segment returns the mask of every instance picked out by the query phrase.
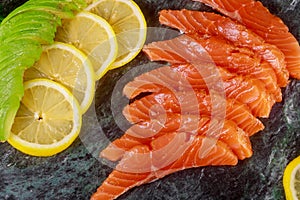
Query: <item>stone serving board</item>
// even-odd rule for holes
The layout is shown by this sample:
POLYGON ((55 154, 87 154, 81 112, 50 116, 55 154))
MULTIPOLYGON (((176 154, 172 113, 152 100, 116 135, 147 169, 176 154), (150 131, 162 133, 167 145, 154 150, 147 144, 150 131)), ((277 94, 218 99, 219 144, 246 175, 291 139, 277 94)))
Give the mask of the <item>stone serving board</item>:
MULTIPOLYGON (((94 103, 84 117, 81 135, 67 150, 55 156, 47 158, 40 158, 27 156, 16 150, 7 143, 0 144, 0 199, 17 200, 47 199, 52 200, 83 200, 88 199, 109 174, 112 170, 113 164, 98 158, 98 154, 108 143, 107 139, 112 140, 124 134, 120 127, 128 126, 120 113, 124 104, 127 100, 120 93, 122 86, 129 80, 123 80, 124 76, 132 78, 136 75, 148 70, 153 66, 141 52, 137 58, 122 68, 110 71, 97 84, 97 89, 94 103)), ((284 193, 282 183, 283 172, 288 162, 300 154, 300 81, 292 80, 287 88, 283 88, 283 103, 278 103, 273 107, 270 119, 261 119, 267 128, 250 138, 253 145, 254 154, 251 158, 240 162, 236 167, 205 167, 190 169, 175 173, 156 181, 133 189, 121 196, 118 200, 183 200, 187 199, 191 200, 250 199, 284 199, 284 193)), ((208 11, 213 11, 204 5, 188 0, 134 0, 142 9, 149 27, 160 27, 158 20, 158 12, 162 9, 188 9, 208 11)), ((282 18, 296 38, 300 40, 300 0, 263 0, 262 3, 273 13, 282 18)), ((1 1, 4 16, 23 1, 1 1)), ((155 32, 158 36, 164 30, 155 32)))

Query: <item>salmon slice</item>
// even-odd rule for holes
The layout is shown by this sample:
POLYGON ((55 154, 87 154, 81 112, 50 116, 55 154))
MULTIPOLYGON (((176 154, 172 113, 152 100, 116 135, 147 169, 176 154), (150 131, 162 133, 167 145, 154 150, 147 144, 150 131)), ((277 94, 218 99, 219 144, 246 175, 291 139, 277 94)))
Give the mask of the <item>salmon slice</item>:
POLYGON ((151 61, 166 61, 172 64, 197 63, 202 63, 206 61, 211 61, 217 65, 224 67, 230 70, 234 73, 245 73, 247 74, 255 70, 255 69, 259 64, 260 60, 253 52, 246 48, 239 48, 232 45, 226 40, 224 38, 216 36, 204 36, 192 34, 188 35, 184 34, 175 38, 168 40, 153 42, 144 46, 143 50, 147 55, 151 61), (202 52, 206 50, 209 57, 205 58, 206 54, 202 52), (192 56, 188 55, 193 52, 192 56), (166 56, 169 54, 171 56, 166 56), (200 48, 200 50, 196 49, 200 48))
MULTIPOLYGON (((215 64, 228 70, 228 71, 242 75, 246 75, 261 80, 265 85, 267 90, 274 95, 274 97, 279 103, 282 99, 281 90, 277 82, 276 74, 270 65, 260 58, 261 57, 248 48, 238 47, 235 46, 222 37, 218 36, 202 36, 198 34, 189 34, 187 35, 183 35, 173 39, 164 41, 154 42, 144 46, 143 50, 147 55, 151 61, 166 61, 172 64, 189 63, 197 62, 197 60, 188 58, 187 54, 188 54, 199 46, 204 49, 208 53, 215 64), (191 50, 177 52, 179 48, 185 46, 188 42, 189 48, 184 47, 191 50), (176 58, 173 54, 178 54, 179 60, 173 60, 176 58), (171 54, 172 56, 163 57, 168 54, 171 54)), ((199 57, 204 57, 202 51, 199 57)), ((194 53, 196 56, 198 52, 195 49, 194 53)), ((199 61, 203 63, 203 60, 199 61)))
POLYGON ((229 81, 224 81, 224 87, 226 92, 226 96, 229 98, 236 99, 236 100, 249 106, 250 110, 251 110, 253 115, 257 117, 262 117, 266 118, 269 117, 270 112, 275 102, 272 98, 266 91, 262 83, 258 80, 240 76, 233 79, 227 80, 229 81), (255 95, 258 98, 252 99, 255 95))
POLYGON ((275 45, 284 53, 287 64, 287 69, 289 72, 291 77, 298 79, 300 79, 300 49, 299 44, 295 37, 290 33, 288 28, 280 18, 270 13, 269 11, 261 2, 253 0, 243 0, 239 1, 233 0, 193 0, 201 2, 219 11, 223 14, 228 16, 233 19, 237 20, 255 33, 260 36, 268 43, 275 45))
POLYGON ((151 173, 143 173, 145 174, 137 173, 129 173, 123 172, 116 170, 114 170, 107 178, 103 183, 92 196, 90 199, 93 200, 111 200, 115 199, 119 196, 127 191, 132 188, 146 183, 151 181, 154 177, 151 173))
POLYGON ((183 115, 176 113, 170 113, 167 115, 162 114, 155 117, 152 121, 144 122, 140 122, 130 127, 122 137, 113 141, 111 144, 100 153, 100 157, 102 157, 112 161, 116 161, 122 159, 123 155, 134 147, 140 145, 145 145, 150 146, 150 144, 154 139, 159 137, 167 133, 172 132, 181 131, 185 131, 190 133, 199 131, 203 134, 209 124, 210 118, 205 116, 201 117, 197 115, 183 115))
MULTIPOLYGON (((193 149, 198 153, 193 159, 203 160, 207 158, 208 160, 204 163, 200 163, 196 166, 196 165, 190 166, 193 167, 206 166, 209 165, 236 165, 238 161, 237 157, 232 151, 227 144, 213 137, 206 136, 202 135, 195 135, 190 133, 182 132, 171 132, 163 135, 152 140, 149 147, 147 149, 146 145, 140 145, 133 148, 128 152, 127 152, 117 165, 116 169, 121 171, 145 173, 149 169, 153 172, 167 167, 171 165, 177 161, 184 156, 189 154, 189 151, 193 149), (226 161, 228 157, 230 161, 225 163, 221 160, 213 158, 209 158, 211 154, 216 150, 218 151, 219 147, 222 147, 221 155, 228 154, 228 156, 223 156, 226 161), (141 162, 140 158, 142 159, 143 163, 145 163, 143 167, 141 167, 141 162)), ((216 158, 220 156, 213 155, 217 157, 216 158)))
MULTIPOLYGON (((260 80, 250 78, 246 76, 242 76, 232 75, 231 77, 229 72, 223 73, 225 70, 218 74, 214 73, 203 78, 198 70, 189 70, 194 67, 188 64, 186 65, 175 65, 171 67, 167 66, 156 69, 134 78, 135 79, 124 86, 123 93, 130 99, 134 98, 142 93, 149 92, 159 93, 164 87, 170 90, 174 93, 182 91, 203 89, 207 90, 211 90, 211 88, 223 88, 227 98, 235 99, 241 103, 246 104, 250 109, 252 113, 255 117, 268 117, 270 113, 271 109, 275 102, 273 98, 266 90, 260 80)), ((203 71, 205 71, 211 68, 208 68, 203 71)))
POLYGON ((236 165, 237 161, 236 157, 230 150, 226 144, 221 141, 216 141, 211 138, 203 136, 197 136, 193 143, 177 161, 166 167, 162 169, 155 172, 155 176, 158 178, 161 178, 167 175, 184 169, 196 167, 203 166, 203 163, 210 163, 208 164, 213 166, 217 165, 236 165), (215 144, 210 150, 209 152, 203 153, 203 148, 208 145, 215 144))
POLYGON ((230 120, 234 122, 250 136, 264 129, 264 126, 260 120, 253 116, 249 108, 245 105, 239 102, 234 99, 227 98, 225 107, 218 99, 222 98, 217 94, 213 94, 213 98, 215 99, 213 106, 212 104, 211 95, 207 94, 207 92, 203 90, 184 91, 174 93, 164 88, 161 92, 148 95, 126 106, 123 111, 123 114, 128 121, 132 123, 146 122, 156 118, 156 116, 159 116, 164 113, 193 114, 193 115, 198 114, 217 117, 219 115, 218 111, 222 110, 226 110, 226 119, 230 120), (196 98, 198 103, 197 108, 193 103, 192 99, 196 98), (158 106, 152 106, 154 105, 160 105, 158 106))
MULTIPOLYGON (((185 133, 172 133, 158 138, 152 142, 152 150, 146 151, 143 146, 138 146, 132 150, 124 157, 113 171, 92 196, 90 200, 110 200, 115 199, 132 188, 155 180, 163 177, 169 174, 185 169, 204 166, 235 165, 239 162, 236 156, 225 143, 203 136, 198 136, 192 139, 188 147, 180 154, 176 160, 163 168, 157 168, 156 165, 160 165, 162 160, 166 159, 160 150, 162 146, 165 147, 167 143, 172 144, 175 136, 179 138, 175 141, 184 143, 181 139, 186 139, 185 133), (139 158, 144 155, 148 160, 146 162, 152 170, 147 172, 128 172, 127 169, 135 169, 140 167, 141 162, 138 162, 139 158), (203 148, 209 143, 214 144, 204 155, 203 152, 203 148)), ((165 149, 165 151, 174 152, 174 145, 167 145, 169 148, 165 149)), ((177 143, 177 147, 182 145, 181 143, 177 143)), ((176 145, 175 150, 176 152, 176 145)))
POLYGON ((97 190, 92 196, 90 199, 93 200, 111 200, 115 199, 127 191, 134 187, 136 187, 151 181, 155 178, 150 172, 148 173, 129 173, 116 170, 113 170, 112 172, 97 190))
POLYGON ((152 140, 165 134, 165 133, 178 131, 183 129, 188 132, 192 132, 199 129, 198 127, 204 127, 211 120, 207 117, 202 117, 195 115, 183 115, 176 113, 171 113, 167 115, 162 114, 155 117, 152 121, 144 122, 140 122, 131 126, 121 138, 115 140, 106 148, 100 153, 100 156, 109 160, 114 161, 121 159, 124 153, 128 151, 134 147, 140 145, 147 145, 149 146, 152 140))
POLYGON ((222 68, 219 68, 214 65, 208 64, 204 64, 200 66, 202 70, 199 70, 194 66, 190 64, 184 64, 180 65, 164 66, 153 70, 136 77, 124 87, 123 92, 128 98, 132 99, 138 96, 143 92, 158 92, 163 88, 167 88, 171 91, 177 91, 179 86, 186 90, 196 88, 208 88, 210 87, 223 89, 222 84, 217 85, 225 80, 228 80, 236 77, 236 74, 233 74, 222 68))
POLYGON ((280 87, 285 87, 288 83, 289 74, 286 68, 285 56, 275 45, 271 45, 265 42, 264 39, 237 22, 232 20, 231 19, 214 13, 187 10, 162 10, 159 17, 160 23, 173 28, 176 28, 187 34, 192 33, 198 35, 207 35, 220 36, 225 39, 231 41, 235 45, 239 47, 245 47, 251 49, 264 59, 268 63, 264 63, 265 66, 274 70, 275 71, 268 74, 276 73, 276 79, 280 87))
MULTIPOLYGON (((222 121, 215 118, 211 119, 211 117, 203 115, 202 116, 188 115, 184 115, 169 113, 167 121, 156 119, 150 122, 144 122, 134 125, 130 128, 127 131, 122 137, 114 141, 105 149, 101 152, 100 156, 112 161, 116 161, 122 158, 124 154, 133 148, 142 145, 151 146, 152 141, 169 133, 177 132, 181 132, 200 135, 208 135, 213 136, 227 144, 237 156, 241 160, 252 156, 252 149, 248 134, 241 129, 233 122, 229 120, 222 121)), ((169 156, 169 153, 165 154, 169 156)))

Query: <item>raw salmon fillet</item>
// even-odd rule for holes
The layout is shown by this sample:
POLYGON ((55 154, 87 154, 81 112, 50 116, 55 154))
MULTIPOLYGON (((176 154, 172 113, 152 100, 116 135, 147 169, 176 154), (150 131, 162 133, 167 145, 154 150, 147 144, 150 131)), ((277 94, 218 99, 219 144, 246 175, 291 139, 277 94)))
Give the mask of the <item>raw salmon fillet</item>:
POLYGON ((259 54, 258 55, 268 63, 262 62, 262 64, 267 68, 273 68, 276 74, 279 87, 285 87, 288 82, 289 74, 286 68, 285 57, 283 53, 275 46, 267 43, 262 38, 239 23, 228 18, 214 13, 187 10, 162 10, 159 17, 160 23, 170 27, 178 29, 183 32, 190 36, 205 35, 220 36, 225 39, 231 42, 235 45, 239 47, 248 48, 259 54))
POLYGON ((143 50, 152 61, 166 61, 172 64, 176 64, 189 63, 193 64, 198 62, 196 59, 200 57, 200 62, 203 62, 203 53, 196 50, 200 47, 206 51, 216 65, 226 69, 231 72, 241 75, 246 75, 261 80, 264 84, 267 90, 272 94, 274 94, 275 99, 279 102, 282 100, 281 95, 281 90, 277 82, 276 74, 270 65, 257 54, 248 48, 236 47, 222 37, 218 36, 202 36, 198 34, 190 34, 188 35, 183 35, 173 39, 164 41, 154 42, 144 46, 143 50), (177 50, 188 43, 194 46, 185 51, 177 50), (193 50, 194 58, 189 58, 189 55, 193 50), (168 53, 172 56, 167 56, 168 53))
POLYGON ((227 144, 213 137, 203 136, 196 136, 192 134, 183 132, 172 132, 163 135, 153 140, 150 145, 150 148, 145 145, 136 146, 129 151, 125 153, 116 168, 117 170, 137 173, 135 172, 143 173, 151 171, 154 172, 170 167, 182 159, 191 159, 189 165, 181 165, 181 169, 200 166, 217 165, 236 165, 238 161, 236 156, 228 146, 227 144), (196 154, 189 154, 194 152, 196 154))
MULTIPOLYGON (((198 68, 190 64, 179 65, 165 66, 152 70, 134 78, 135 79, 124 86, 123 93, 130 99, 134 98, 143 92, 158 92, 163 88, 167 88, 171 91, 179 91, 178 87, 183 87, 181 88, 193 90, 193 88, 207 88, 211 85, 217 87, 216 83, 231 79, 236 77, 236 75, 231 73, 224 69, 215 67, 214 65, 209 64, 205 64, 201 65, 201 71, 197 69, 198 68)), ((222 85, 220 85, 220 89, 224 89, 222 85)))
POLYGON ((120 138, 111 143, 108 147, 101 152, 101 157, 114 161, 121 159, 125 152, 126 152, 138 145, 145 145, 150 146, 151 142, 157 138, 171 132, 181 132, 202 135, 210 134, 208 132, 214 132, 209 136, 213 136, 227 144, 240 160, 251 157, 252 155, 252 149, 248 134, 241 129, 233 122, 229 120, 217 120, 217 118, 211 119, 209 116, 201 115, 202 116, 173 114, 170 113, 168 116, 160 116, 159 119, 155 119, 150 122, 137 124, 128 129, 126 133, 120 138), (167 118, 165 122, 164 117, 167 118), (222 129, 218 127, 223 127, 222 129))
POLYGON ((277 17, 273 15, 259 2, 252 0, 193 0, 205 3, 231 18, 212 13, 184 10, 161 10, 159 18, 161 24, 180 30, 182 35, 170 40, 155 42, 145 45, 143 49, 151 61, 166 61, 168 65, 141 74, 125 85, 123 92, 130 102, 123 110, 123 115, 132 125, 122 136, 111 143, 100 153, 100 157, 113 161, 118 161, 116 167, 91 198, 93 200, 115 199, 132 188, 158 179, 175 172, 194 167, 221 165, 236 165, 239 160, 243 160, 252 156, 251 136, 264 128, 263 123, 256 117, 268 117, 275 102, 282 101, 281 87, 285 87, 289 81, 289 77, 300 79, 300 50, 298 42, 289 31, 285 24, 277 17))
POLYGON ((287 64, 287 69, 292 77, 295 78, 300 79, 300 49, 299 44, 295 37, 290 33, 288 28, 280 18, 270 13, 269 11, 261 2, 253 0, 238 0, 240 1, 232 0, 193 0, 201 2, 219 11, 223 14, 229 17, 238 21, 243 24, 250 29, 255 33, 260 36, 268 43, 275 45, 284 53, 287 64))
POLYGON ((169 133, 171 134, 164 135, 156 139, 152 143, 152 151, 144 146, 138 146, 129 151, 122 159, 118 165, 92 196, 90 200, 110 200, 115 199, 132 188, 163 177, 169 174, 182 170, 196 167, 213 165, 211 166, 228 165, 236 165, 238 161, 236 156, 226 144, 220 141, 216 141, 211 138, 203 136, 198 136, 190 139, 189 145, 182 149, 182 153, 175 161, 162 168, 156 168, 170 158, 160 156, 160 151, 162 147, 169 147, 164 151, 173 152, 178 151, 178 149, 186 144, 185 140, 190 137, 185 133, 169 133), (203 147, 210 144, 216 144, 212 146, 209 151, 203 153, 203 147), (141 167, 141 163, 145 163, 144 168, 145 171, 138 173, 129 171, 138 171, 141 167), (145 168, 149 168, 149 172, 146 172, 145 168), (177 142, 177 144, 173 145, 173 141, 177 142), (166 143, 172 144, 172 145, 166 145, 166 143))
POLYGON ((121 159, 125 153, 134 147, 140 145, 145 145, 150 146, 150 144, 154 139, 166 134, 170 132, 182 131, 191 132, 199 132, 204 133, 204 129, 205 131, 210 122, 210 118, 206 116, 201 117, 197 115, 183 115, 176 113, 171 113, 168 115, 163 115, 163 114, 156 116, 156 118, 151 121, 145 121, 135 124, 127 130, 125 134, 120 138, 115 140, 106 148, 101 152, 100 156, 104 158, 108 159, 112 161, 116 161, 121 159))
POLYGON ((264 129, 264 126, 261 121, 253 116, 249 108, 245 105, 239 102, 234 99, 226 98, 225 102, 219 101, 222 97, 217 94, 213 94, 214 101, 212 103, 211 95, 207 94, 207 92, 203 90, 183 91, 174 93, 166 89, 158 93, 153 93, 135 101, 125 107, 123 111, 123 114, 128 121, 132 123, 147 122, 154 119, 158 116, 164 113, 169 114, 169 113, 188 114, 198 114, 217 117, 222 117, 222 114, 225 114, 226 119, 233 121, 250 136, 264 129), (197 104, 195 106, 193 98, 197 100, 197 104), (217 113, 219 112, 225 110, 225 113, 217 113))
POLYGON ((198 70, 189 70, 194 67, 191 65, 179 65, 170 67, 168 66, 158 68, 134 78, 135 79, 124 86, 123 93, 130 99, 134 98, 142 93, 149 92, 160 92, 164 87, 175 93, 179 91, 185 90, 206 89, 212 85, 217 88, 224 89, 226 97, 234 99, 248 106, 255 117, 268 117, 270 113, 271 109, 275 102, 273 98, 266 90, 261 82, 261 81, 244 76, 230 76, 230 73, 222 73, 218 74, 222 77, 218 77, 215 73, 210 76, 205 76, 204 80, 198 70), (198 81, 190 81, 195 79, 198 81), (221 87, 217 85, 221 83, 221 87), (188 66, 187 68, 183 66, 188 66))

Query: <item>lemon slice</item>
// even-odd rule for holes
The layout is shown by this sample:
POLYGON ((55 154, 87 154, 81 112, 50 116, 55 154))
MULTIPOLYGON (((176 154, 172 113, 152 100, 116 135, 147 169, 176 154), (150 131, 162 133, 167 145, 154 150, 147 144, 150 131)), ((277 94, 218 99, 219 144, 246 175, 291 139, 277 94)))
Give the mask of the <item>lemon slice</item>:
POLYGON ((83 53, 73 46, 63 43, 56 42, 52 45, 45 47, 43 52, 39 60, 34 65, 34 66, 26 70, 24 76, 24 81, 30 80, 38 78, 46 78, 54 81, 59 83, 63 85, 72 92, 77 99, 80 105, 82 113, 85 113, 91 104, 94 97, 95 91, 95 76, 93 68, 91 63, 87 57, 83 53))
POLYGON ((289 163, 284 172, 283 180, 283 184, 287 200, 296 200, 300 199, 300 156, 299 156, 289 163))
POLYGON ((35 79, 24 83, 24 95, 22 99, 21 104, 14 121, 8 141, 12 146, 24 153, 34 156, 50 156, 58 153, 66 149, 77 137, 80 131, 82 118, 80 112, 80 107, 74 96, 64 87, 62 85, 47 79, 35 79))
POLYGON ((110 65, 114 62, 117 54, 117 43, 114 31, 107 21, 100 17, 94 14, 87 12, 80 12, 73 18, 69 20, 64 20, 61 27, 59 27, 57 31, 55 40, 58 41, 71 44, 86 54, 92 63, 96 76, 96 80, 100 79, 108 70, 110 65))
POLYGON ((94 2, 85 9, 88 11, 94 13, 102 17, 107 20, 112 27, 116 35, 118 43, 118 54, 115 62, 111 65, 110 69, 118 68, 126 64, 136 57, 142 48, 145 42, 146 38, 146 31, 147 27, 145 19, 143 14, 138 5, 134 2, 130 0, 100 0, 94 2))

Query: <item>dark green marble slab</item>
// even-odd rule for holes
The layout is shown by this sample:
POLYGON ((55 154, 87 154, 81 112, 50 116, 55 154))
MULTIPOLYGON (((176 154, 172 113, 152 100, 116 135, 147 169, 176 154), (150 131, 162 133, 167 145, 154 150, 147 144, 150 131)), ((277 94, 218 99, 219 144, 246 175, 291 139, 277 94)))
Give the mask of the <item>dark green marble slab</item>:
MULTIPOLYGON (((88 199, 97 188, 104 180, 112 170, 112 164, 96 158, 100 150, 108 144, 106 137, 112 140, 122 135, 122 130, 116 125, 116 121, 124 126, 128 126, 120 113, 112 113, 111 107, 121 112, 122 104, 111 104, 113 89, 117 83, 120 87, 124 82, 118 80, 134 67, 150 62, 141 53, 136 59, 121 69, 110 71, 98 84, 94 103, 90 110, 84 117, 84 122, 81 135, 69 149, 55 156, 47 158, 38 158, 25 155, 12 148, 8 143, 0 144, 0 199, 17 200, 47 199, 51 200, 88 199)), ((236 167, 204 167, 187 170, 172 174, 155 182, 144 185, 131 190, 118 199, 123 200, 183 200, 187 199, 191 200, 248 199, 284 199, 284 193, 282 185, 282 177, 284 169, 288 162, 300 154, 300 81, 291 80, 289 86, 283 89, 283 102, 275 104, 269 119, 263 119, 266 129, 250 138, 253 145, 254 155, 249 159, 240 162, 236 167)), ((158 27, 158 12, 164 8, 177 9, 186 8, 200 10, 211 10, 205 6, 189 0, 135 0, 144 12, 149 27, 158 27)), ((300 2, 296 0, 264 0, 263 2, 271 12, 281 17, 298 40, 300 40, 300 2)), ((0 2, 4 5, 2 14, 6 15, 17 5, 25 1, 8 0, 0 2)), ((146 66, 135 70, 132 76, 141 73, 145 70, 146 66)), ((127 102, 117 91, 113 98, 120 98, 120 102, 127 102)))

